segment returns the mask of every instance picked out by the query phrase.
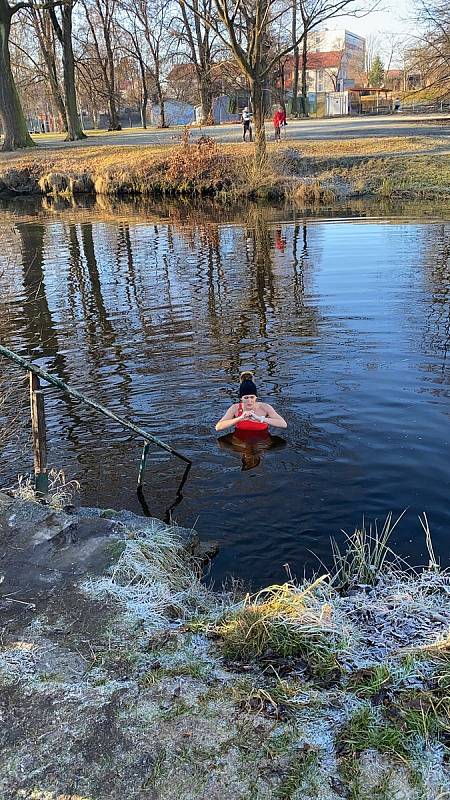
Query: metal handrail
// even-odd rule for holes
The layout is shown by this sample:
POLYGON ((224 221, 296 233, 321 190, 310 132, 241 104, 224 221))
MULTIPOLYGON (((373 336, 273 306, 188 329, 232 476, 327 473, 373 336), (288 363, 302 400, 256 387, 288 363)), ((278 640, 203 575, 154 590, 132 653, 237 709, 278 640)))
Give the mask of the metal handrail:
POLYGON ((129 429, 143 438, 145 442, 140 465, 138 480, 138 486, 142 486, 142 482, 146 459, 150 442, 161 448, 188 464, 192 466, 192 461, 169 445, 144 429, 123 417, 118 415, 99 403, 85 396, 82 392, 69 386, 59 378, 53 376, 31 362, 28 361, 4 346, 0 344, 0 355, 17 364, 24 369, 63 391, 70 396, 91 407, 100 413, 119 423, 123 427, 129 429))

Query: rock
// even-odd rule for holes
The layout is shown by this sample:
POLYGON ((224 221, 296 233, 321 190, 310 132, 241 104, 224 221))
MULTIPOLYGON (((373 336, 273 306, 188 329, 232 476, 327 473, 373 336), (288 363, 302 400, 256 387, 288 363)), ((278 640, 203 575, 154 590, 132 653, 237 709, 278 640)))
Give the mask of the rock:
MULTIPOLYGON (((150 533, 157 527, 165 524, 159 518, 142 516, 126 510, 102 509, 87 507, 79 507, 76 512, 77 517, 83 517, 106 519, 115 524, 114 530, 119 535, 123 533, 124 527, 127 531, 150 533)), ((177 532, 184 543, 187 550, 192 556, 200 561, 201 565, 207 564, 210 560, 216 556, 219 550, 219 545, 217 541, 201 541, 198 535, 190 529, 176 526, 177 532)))
POLYGON ((4 546, 13 539, 16 546, 27 545, 38 545, 51 540, 73 525, 74 519, 63 512, 56 512, 48 505, 18 499, 14 499, 0 492, 0 544, 4 546))
POLYGON ((214 558, 218 553, 220 548, 217 541, 211 540, 201 541, 197 533, 191 534, 191 540, 188 542, 187 547, 188 552, 195 558, 199 560, 202 565, 206 564, 214 558))
MULTIPOLYGON (((116 562, 121 552, 121 545, 129 531, 150 536, 165 524, 159 519, 140 516, 131 512, 110 509, 80 508, 71 513, 56 511, 45 503, 22 500, 0 492, 0 579, 2 596, 0 606, 7 614, 10 621, 14 616, 34 613, 36 608, 41 608, 56 589, 68 590, 82 578, 104 574, 116 562)), ((218 546, 213 542, 202 543, 189 529, 179 528, 177 530, 189 552, 203 564, 208 562, 217 552, 218 546)))
POLYGON ((12 498, 0 492, 0 573, 3 577, 2 586, 2 607, 10 612, 14 609, 23 612, 26 607, 32 609, 56 588, 72 585, 76 579, 87 574, 101 574, 117 559, 110 545, 119 539, 115 523, 98 517, 90 518, 55 511, 46 504, 12 498))

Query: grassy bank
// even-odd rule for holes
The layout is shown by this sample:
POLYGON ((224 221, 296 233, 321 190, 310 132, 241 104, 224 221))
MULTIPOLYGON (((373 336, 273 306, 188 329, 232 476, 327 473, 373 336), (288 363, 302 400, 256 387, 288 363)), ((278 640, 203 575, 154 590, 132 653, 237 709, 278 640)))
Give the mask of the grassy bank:
MULTIPOLYGON (((389 550, 391 519, 377 537, 361 530, 348 538, 346 551, 335 551, 335 571, 311 581, 273 586, 249 597, 236 590, 215 593, 207 589, 179 531, 158 521, 127 522, 123 516, 113 538, 107 537, 102 548, 112 566, 102 575, 82 578, 69 589, 51 591, 46 602, 3 629, 0 653, 0 701, 3 713, 1 794, 26 800, 113 800, 154 798, 160 800, 370 800, 442 800, 449 795, 450 582, 431 556, 428 568, 415 571, 404 567, 389 550)), ((113 524, 116 511, 99 515, 99 523, 113 524)))
POLYGON ((315 203, 339 198, 372 196, 395 197, 448 197, 450 193, 450 154, 444 151, 448 144, 444 139, 421 137, 390 137, 344 140, 299 141, 285 145, 269 144, 269 164, 264 174, 255 174, 252 159, 252 144, 220 145, 206 136, 192 143, 186 133, 178 143, 168 146, 109 146, 46 150, 11 154, 0 163, 0 194, 12 195, 21 194, 73 195, 82 193, 115 196, 212 196, 228 201, 250 198, 291 199, 299 203, 315 203))

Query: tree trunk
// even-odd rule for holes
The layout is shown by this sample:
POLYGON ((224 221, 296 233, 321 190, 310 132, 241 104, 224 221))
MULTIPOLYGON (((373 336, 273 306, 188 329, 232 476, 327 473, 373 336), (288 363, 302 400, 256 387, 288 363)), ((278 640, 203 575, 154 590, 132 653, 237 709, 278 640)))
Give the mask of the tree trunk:
POLYGON ((142 98, 140 111, 141 113, 141 121, 143 129, 147 129, 147 116, 148 94, 147 82, 146 79, 145 64, 138 50, 138 61, 140 69, 141 74, 142 90, 142 98))
MULTIPOLYGON (((298 95, 299 73, 300 57, 298 43, 293 50, 293 56, 294 66, 292 90, 292 107, 291 112, 293 116, 298 116, 298 95)), ((293 43, 297 41, 297 0, 293 0, 292 23, 292 39, 293 43)))
POLYGON ((75 81, 75 69, 72 40, 72 22, 73 0, 67 0, 61 7, 61 17, 62 25, 59 24, 54 7, 50 7, 49 11, 54 29, 62 48, 63 80, 64 85, 65 101, 67 120, 67 132, 66 141, 72 141, 84 139, 86 136, 82 129, 77 107, 77 103, 75 81))
POLYGON ((147 113, 148 97, 148 93, 147 89, 144 89, 143 94, 141 106, 141 121, 143 129, 147 129, 147 113))
POLYGON ((267 154, 265 130, 264 124, 265 114, 264 103, 263 82, 258 75, 252 82, 252 95, 253 115, 255 135, 255 143, 254 164, 257 172, 261 172, 267 165, 267 154))
POLYGON ((113 131, 120 130, 120 125, 118 117, 114 92, 109 86, 108 89, 108 112, 110 124, 109 125, 109 130, 113 131))
POLYGON ((0 0, 0 118, 2 123, 4 135, 3 151, 10 151, 16 149, 36 146, 29 134, 26 122, 13 76, 11 68, 9 48, 9 38, 12 14, 6 0, 0 0))
POLYGON ((305 28, 303 41, 302 54, 302 66, 301 81, 302 101, 303 107, 302 112, 302 116, 308 117, 307 104, 306 106, 307 92, 307 52, 308 48, 307 39, 307 32, 305 28))
POLYGON ((163 128, 167 127, 165 117, 165 107, 164 96, 160 85, 158 80, 158 84, 157 91, 160 111, 159 116, 160 121, 158 127, 163 128))
POLYGON ((110 124, 109 129, 114 131, 122 129, 121 128, 116 100, 116 90, 114 57, 109 36, 105 29, 104 34, 107 53, 108 65, 108 80, 107 84, 108 94, 108 100, 110 124))
POLYGON ((53 27, 50 16, 47 11, 39 12, 36 8, 32 8, 31 13, 33 24, 39 43, 41 53, 46 65, 49 84, 54 103, 56 107, 60 120, 57 130, 67 132, 68 128, 66 111, 62 92, 60 87, 57 73, 55 52, 52 33, 53 27))
POLYGON ((202 113, 202 117, 201 124, 206 125, 213 125, 214 121, 212 107, 213 101, 212 90, 210 82, 204 76, 199 78, 199 85, 202 113))
POLYGON ((68 126, 66 110, 65 106, 58 82, 53 70, 52 65, 48 62, 48 72, 49 80, 52 96, 60 118, 63 132, 68 132, 68 126))
POLYGON ((77 106, 77 101, 75 83, 75 69, 72 42, 72 3, 61 6, 63 41, 62 54, 64 87, 66 102, 67 126, 67 134, 66 141, 72 141, 84 139, 86 136, 82 129, 77 106))

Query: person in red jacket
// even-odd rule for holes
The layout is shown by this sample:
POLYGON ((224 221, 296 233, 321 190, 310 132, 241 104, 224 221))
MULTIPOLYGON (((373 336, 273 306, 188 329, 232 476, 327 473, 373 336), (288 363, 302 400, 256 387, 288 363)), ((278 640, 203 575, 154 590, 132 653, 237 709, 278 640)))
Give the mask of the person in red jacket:
POLYGON ((280 106, 276 111, 273 118, 273 122, 275 135, 275 141, 281 141, 281 126, 286 124, 286 113, 280 106))

